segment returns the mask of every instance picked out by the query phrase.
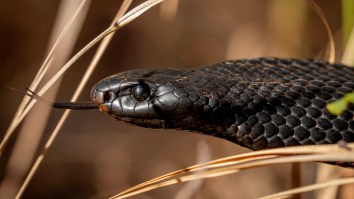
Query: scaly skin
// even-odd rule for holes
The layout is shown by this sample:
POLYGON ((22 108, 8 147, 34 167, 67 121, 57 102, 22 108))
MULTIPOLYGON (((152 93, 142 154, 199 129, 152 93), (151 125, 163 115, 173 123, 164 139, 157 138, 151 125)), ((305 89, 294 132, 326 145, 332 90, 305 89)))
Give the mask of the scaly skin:
POLYGON ((228 61, 204 67, 185 70, 176 70, 172 69, 162 70, 137 70, 120 73, 109 77, 97 83, 91 91, 91 98, 99 107, 101 111, 114 118, 128 123, 144 127, 186 130, 219 137, 254 150, 287 146, 336 143, 341 140, 348 142, 354 142, 354 106, 350 105, 340 116, 331 115, 326 108, 327 104, 354 90, 354 69, 340 64, 330 64, 324 61, 296 59, 261 58, 257 59, 228 61))

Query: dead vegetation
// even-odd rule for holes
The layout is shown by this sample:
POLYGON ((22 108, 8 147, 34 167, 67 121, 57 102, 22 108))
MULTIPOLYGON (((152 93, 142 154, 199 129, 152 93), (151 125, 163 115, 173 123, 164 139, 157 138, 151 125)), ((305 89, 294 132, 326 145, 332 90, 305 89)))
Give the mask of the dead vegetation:
MULTIPOLYGON (((192 67, 227 59, 247 58, 262 56, 327 58, 331 61, 343 59, 346 63, 350 63, 351 45, 346 46, 346 52, 341 44, 340 25, 341 15, 339 2, 324 2, 310 3, 316 12, 304 1, 285 2, 281 1, 226 1, 222 4, 217 1, 188 1, 166 0, 160 9, 154 8, 140 17, 138 16, 163 0, 133 2, 128 0, 116 2, 66 1, 57 4, 33 1, 7 3, 0 11, 2 22, 6 28, 17 27, 13 30, 2 30, 0 38, 6 51, 2 64, 3 86, 19 87, 26 84, 41 95, 49 91, 45 98, 53 99, 59 89, 59 100, 66 101, 74 91, 74 84, 79 85, 71 100, 77 100, 81 92, 88 93, 90 85, 101 78, 120 71, 140 67, 192 67), (40 10, 42 15, 51 17, 52 21, 47 21, 39 15, 35 19, 32 13, 24 13, 27 8, 40 10), (50 47, 39 70, 41 55, 48 42, 50 47), (21 18, 17 13, 23 13, 28 19, 21 18), (11 16, 9 22, 2 21, 7 16, 11 16), (113 35, 119 28, 118 35, 112 40, 113 35), (334 37, 328 41, 327 32, 334 37), (87 67, 87 72, 83 72, 82 65, 87 67), (10 48, 10 40, 16 44, 10 48), (65 70, 67 75, 62 79, 62 75, 65 70), (98 20, 101 15, 103 22, 98 20), (325 27, 318 16, 324 21, 325 27), (46 22, 45 27, 40 26, 46 22)), ((269 198, 287 197, 292 194, 322 189, 315 194, 319 199, 325 196, 329 198, 351 198, 353 192, 341 185, 353 183, 353 171, 331 166, 319 166, 315 177, 316 163, 304 163, 305 166, 292 165, 296 168, 291 175, 290 162, 336 161, 353 161, 352 144, 344 147, 338 145, 301 147, 246 153, 240 148, 224 141, 198 135, 191 135, 179 132, 169 133, 158 130, 149 130, 117 124, 96 112, 84 113, 73 113, 64 125, 70 111, 62 113, 43 106, 36 106, 25 97, 14 119, 10 120, 21 97, 4 88, 1 92, 6 93, 1 102, 6 105, 2 112, 1 132, 5 132, 0 146, 1 156, 2 181, 0 187, 0 198, 57 198, 108 198, 122 198, 165 186, 198 179, 219 177, 200 181, 198 185, 186 192, 190 198, 254 198, 268 195, 269 198), (206 139, 211 152, 196 156, 211 156, 217 160, 188 167, 195 162, 197 144, 200 139, 206 139), (136 184, 174 170, 178 170, 162 176, 134 187, 136 184), (296 189, 291 183, 304 187, 296 189), (225 177, 219 176, 236 173, 225 177)), ((177 185, 146 193, 141 198, 163 198, 180 195, 181 186, 177 185)), ((314 192, 302 194, 302 198, 314 198, 314 192)), ((86 94, 79 99, 88 99, 86 94)), ((353 35, 347 42, 353 41, 353 35)))

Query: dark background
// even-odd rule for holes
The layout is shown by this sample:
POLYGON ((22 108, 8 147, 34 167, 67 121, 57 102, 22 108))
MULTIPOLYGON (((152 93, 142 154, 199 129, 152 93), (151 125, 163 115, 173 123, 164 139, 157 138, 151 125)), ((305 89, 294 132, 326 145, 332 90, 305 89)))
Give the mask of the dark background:
MULTIPOLYGON (((173 21, 166 21, 159 14, 159 6, 155 7, 119 31, 113 39, 80 98, 81 102, 88 100, 91 85, 109 75, 130 69, 147 68, 196 67, 228 59, 249 58, 263 56, 306 58, 321 58, 320 53, 326 46, 328 39, 324 27, 319 18, 307 5, 304 1, 236 0, 180 0, 177 15, 173 21)), ((211 155, 214 159, 249 151, 229 142, 211 137, 178 131, 150 130, 119 123, 95 110, 72 112, 24 195, 24 198, 104 198, 137 184, 166 173, 195 164, 197 144, 203 140, 208 144, 212 151, 211 155)), ((5 133, 22 99, 21 95, 6 87, 21 88, 30 84, 43 60, 47 52, 49 39, 60 1, 16 0, 2 0, 0 4, 0 105, 0 136, 5 133)), ((254 198, 290 188, 290 165, 279 165, 206 180, 194 198, 254 198)), ((108 26, 119 8, 121 1, 103 1, 93 0, 83 27, 74 50, 76 52, 108 26)), ((77 62, 74 67, 67 72, 60 87, 57 100, 62 101, 69 100, 94 52, 93 48, 77 62)), ((323 10, 334 33, 340 60, 341 46, 341 12, 340 1, 316 1, 323 10)), ((184 186, 181 184, 156 190, 136 197, 137 198, 172 198, 184 186)), ((44 139, 48 137, 63 110, 53 110, 44 135, 44 139)), ((305 182, 313 182, 315 164, 308 163, 304 167, 305 182)), ((7 172, 3 160, 1 170, 2 178, 7 172)), ((6 153, 8 158, 11 150, 11 144, 6 153)), ((305 197, 312 198, 310 193, 305 197)), ((135 1, 135 5, 143 1, 135 1)))

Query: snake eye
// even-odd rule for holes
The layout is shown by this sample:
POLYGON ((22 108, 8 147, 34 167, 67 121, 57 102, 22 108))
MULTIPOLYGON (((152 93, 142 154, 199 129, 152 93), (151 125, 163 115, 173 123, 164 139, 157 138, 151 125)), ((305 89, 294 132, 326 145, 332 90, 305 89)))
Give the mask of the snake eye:
POLYGON ((144 83, 139 83, 139 84, 132 88, 132 96, 135 101, 140 102, 145 100, 149 97, 151 93, 150 89, 148 85, 144 83))

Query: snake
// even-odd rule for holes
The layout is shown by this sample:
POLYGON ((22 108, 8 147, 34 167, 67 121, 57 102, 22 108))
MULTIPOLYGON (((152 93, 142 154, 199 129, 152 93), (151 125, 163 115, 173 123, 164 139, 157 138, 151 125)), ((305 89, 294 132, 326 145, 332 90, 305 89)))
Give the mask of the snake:
MULTIPOLYGON (((105 114, 119 121, 143 127, 152 128, 174 129, 199 133, 224 139, 252 150, 259 150, 291 146, 333 144, 341 141, 354 142, 354 105, 350 104, 340 115, 334 115, 327 110, 327 104, 339 99, 354 90, 354 68, 338 63, 332 64, 326 61, 310 59, 290 59, 267 57, 265 58, 245 59, 225 61, 197 68, 185 69, 173 69, 151 70, 140 69, 123 72, 110 76, 96 83, 91 90, 90 95, 92 102, 80 105, 77 109, 90 108, 97 108, 105 114)), ((68 104, 56 103, 52 106, 68 108, 68 104)), ((70 108, 78 107, 74 105, 70 108)))

